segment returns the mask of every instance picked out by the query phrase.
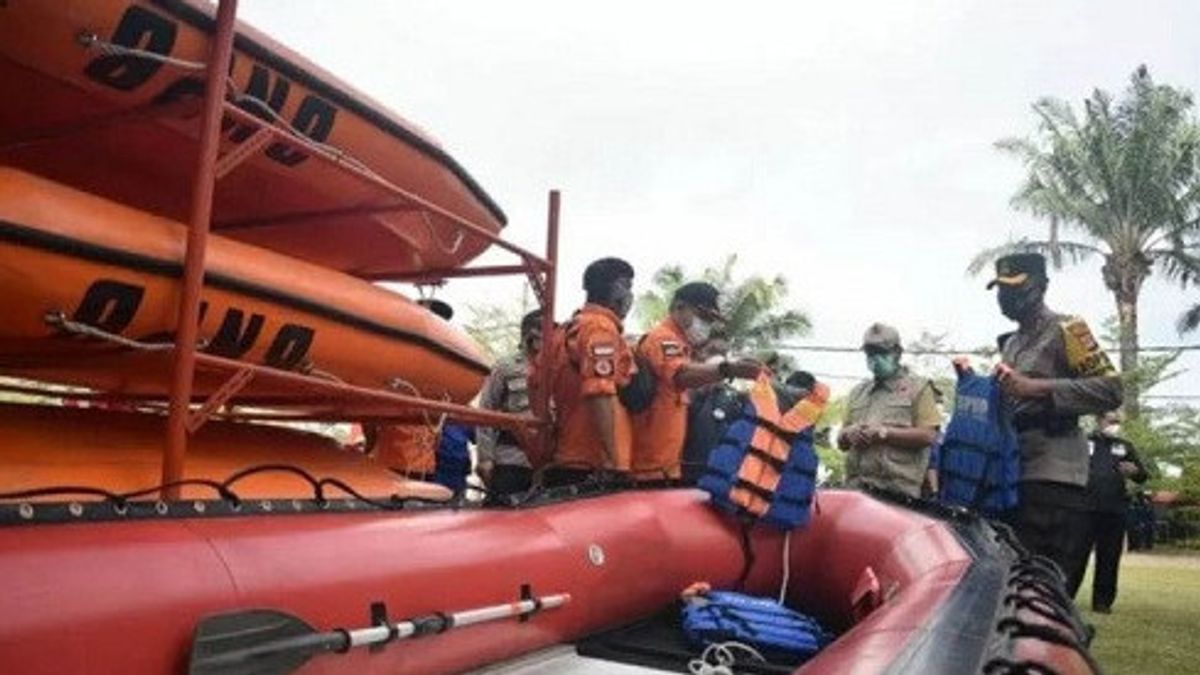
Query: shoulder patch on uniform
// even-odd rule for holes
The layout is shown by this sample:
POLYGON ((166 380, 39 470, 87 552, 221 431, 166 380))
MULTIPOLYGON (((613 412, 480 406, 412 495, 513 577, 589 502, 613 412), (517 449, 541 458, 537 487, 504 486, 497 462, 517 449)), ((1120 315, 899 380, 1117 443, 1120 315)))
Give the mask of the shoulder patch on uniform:
POLYGON ((1080 317, 1069 317, 1061 322, 1068 364, 1075 373, 1084 376, 1095 376, 1114 375, 1116 372, 1108 356, 1097 342, 1086 322, 1080 317))
POLYGON ((616 346, 611 343, 595 343, 590 346, 590 354, 595 357, 613 357, 616 353, 616 346))
POLYGON ((683 354, 683 346, 679 342, 671 340, 665 340, 661 342, 661 346, 664 356, 669 357, 679 356, 683 354))

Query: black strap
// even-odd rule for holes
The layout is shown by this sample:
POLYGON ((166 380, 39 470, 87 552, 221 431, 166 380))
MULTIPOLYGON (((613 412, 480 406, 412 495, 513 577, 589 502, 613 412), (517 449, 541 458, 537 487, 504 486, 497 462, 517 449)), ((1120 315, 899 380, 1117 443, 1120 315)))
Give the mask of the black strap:
POLYGON ((386 604, 382 602, 375 602, 370 605, 371 626, 386 627, 388 630, 388 636, 385 640, 369 645, 369 651, 373 653, 383 650, 387 644, 398 639, 398 627, 390 620, 387 609, 386 604))
POLYGON ((744 516, 740 519, 740 542, 743 555, 743 566, 734 589, 740 590, 742 589, 751 572, 756 560, 752 545, 751 532, 754 524, 754 520, 744 516))
POLYGON ((786 467, 786 460, 779 459, 763 449, 753 445, 747 445, 747 454, 752 455, 765 463, 778 473, 782 473, 786 467))
POLYGON ((745 414, 745 418, 767 429, 774 435, 786 441, 790 444, 796 440, 799 436, 800 432, 787 431, 772 421, 757 415, 751 416, 745 414))

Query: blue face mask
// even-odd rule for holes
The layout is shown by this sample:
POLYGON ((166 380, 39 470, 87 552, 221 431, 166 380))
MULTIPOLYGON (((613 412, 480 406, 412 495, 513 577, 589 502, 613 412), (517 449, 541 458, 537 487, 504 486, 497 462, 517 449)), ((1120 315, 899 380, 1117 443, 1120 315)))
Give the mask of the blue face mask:
POLYGON ((867 363, 868 367, 875 377, 880 380, 885 380, 895 375, 900 370, 899 355, 894 353, 885 353, 883 354, 867 354, 867 363))

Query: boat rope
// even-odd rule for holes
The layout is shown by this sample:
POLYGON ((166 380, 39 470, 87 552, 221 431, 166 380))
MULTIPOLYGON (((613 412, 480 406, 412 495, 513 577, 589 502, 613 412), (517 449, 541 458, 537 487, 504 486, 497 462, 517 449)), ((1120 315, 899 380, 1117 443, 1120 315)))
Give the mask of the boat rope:
MULTIPOLYGON (((404 391, 418 398, 425 398, 420 389, 409 381, 399 376, 394 376, 387 381, 387 388, 394 390, 404 391)), ((447 413, 443 413, 438 417, 436 423, 427 409, 421 407, 420 411, 430 432, 436 436, 440 434, 443 427, 448 416, 447 413)), ((442 397, 443 401, 448 402, 451 400, 448 393, 444 393, 442 397)))
POLYGON ((86 31, 82 31, 76 35, 76 41, 85 48, 94 50, 104 55, 138 58, 157 62, 185 70, 202 71, 207 68, 207 64, 203 62, 191 61, 172 57, 146 50, 128 47, 103 40, 97 34, 86 31))
POLYGON ((1042 663, 1026 660, 1019 661, 1003 658, 996 658, 985 664, 982 671, 986 675, 1061 675, 1056 670, 1042 663))
POLYGON ((1081 642, 1060 632, 1050 626, 1031 624, 1015 618, 1008 618, 1001 621, 998 625, 998 629, 1006 634, 1010 639, 1034 639, 1068 648, 1077 653, 1095 673, 1103 672, 1095 658, 1081 642))
POLYGON ((688 664, 689 672, 693 675, 731 675, 735 673, 734 668, 737 664, 737 657, 734 651, 742 651, 760 662, 767 663, 765 657, 753 647, 736 641, 729 641, 710 644, 705 648, 700 657, 692 659, 688 664))
MULTIPOLYGON (((142 351, 168 351, 174 348, 174 342, 150 343, 128 338, 96 327, 89 324, 68 319, 65 313, 60 310, 53 310, 46 313, 44 317, 44 322, 67 333, 90 337, 113 343, 125 347, 142 351)), ((201 349, 207 346, 207 340, 200 339, 196 348, 201 349)))
MULTIPOLYGON (((239 496, 233 486, 252 476, 267 473, 288 473, 298 477, 312 488, 314 503, 322 508, 329 504, 328 488, 332 488, 348 496, 352 499, 383 511, 403 510, 409 503, 420 503, 446 505, 444 501, 418 497, 408 497, 394 494, 385 500, 365 496, 340 478, 328 477, 317 478, 303 468, 282 464, 266 464, 249 467, 233 474, 223 481, 199 478, 186 479, 126 492, 115 492, 91 486, 63 485, 0 493, 0 502, 22 501, 22 511, 30 511, 33 507, 28 500, 44 497, 77 495, 99 497, 112 505, 117 515, 126 515, 132 506, 144 503, 141 499, 174 487, 199 486, 215 491, 220 500, 229 503, 233 511, 239 511, 246 498, 239 496)), ((153 502, 154 510, 164 516, 169 506, 162 500, 153 502)), ((72 511, 76 510, 73 502, 72 511)))
POLYGON ((782 550, 782 568, 783 572, 781 585, 778 597, 778 604, 784 605, 787 590, 789 585, 790 577, 790 550, 792 530, 788 530, 785 534, 782 550))
MULTIPOLYGON (((326 153, 337 163, 343 163, 366 174, 375 181, 390 186, 391 182, 373 170, 364 162, 338 147, 311 138, 298 129, 267 102, 253 95, 237 91, 237 85, 232 77, 226 77, 226 86, 233 103, 252 113, 256 111, 294 138, 316 147, 326 153)), ((117 44, 102 39, 94 33, 84 31, 77 34, 76 41, 85 48, 96 51, 104 55, 143 59, 189 71, 205 71, 207 63, 176 58, 150 51, 117 44)), ((431 242, 448 255, 457 255, 466 237, 461 227, 455 227, 453 231, 454 241, 448 245, 441 239, 427 211, 420 209, 422 221, 428 229, 431 242)))
POLYGON ((460 228, 454 229, 454 243, 448 246, 440 239, 433 223, 426 211, 419 212, 429 232, 430 239, 445 253, 455 256, 466 238, 460 228))

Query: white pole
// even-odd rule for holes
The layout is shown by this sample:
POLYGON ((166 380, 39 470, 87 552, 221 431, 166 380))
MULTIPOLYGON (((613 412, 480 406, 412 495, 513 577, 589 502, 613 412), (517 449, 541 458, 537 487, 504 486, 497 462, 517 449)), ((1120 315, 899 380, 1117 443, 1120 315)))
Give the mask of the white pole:
MULTIPOLYGON (((543 597, 539 599, 530 599, 464 611, 447 615, 447 629, 524 615, 539 609, 554 609, 567 604, 571 598, 570 594, 563 593, 543 597)), ((386 641, 392 632, 386 625, 347 631, 351 647, 358 647, 386 641)), ((409 620, 394 624, 397 640, 411 637, 416 633, 417 625, 415 621, 409 620)))

